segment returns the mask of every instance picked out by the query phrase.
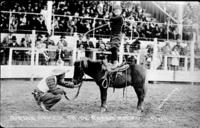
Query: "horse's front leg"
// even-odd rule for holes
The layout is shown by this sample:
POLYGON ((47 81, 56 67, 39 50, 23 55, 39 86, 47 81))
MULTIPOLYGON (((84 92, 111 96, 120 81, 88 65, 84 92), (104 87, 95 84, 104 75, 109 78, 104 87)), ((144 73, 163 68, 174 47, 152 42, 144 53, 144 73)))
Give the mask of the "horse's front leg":
POLYGON ((103 112, 107 111, 107 103, 106 105, 107 99, 107 87, 106 89, 100 86, 100 90, 101 102, 101 110, 99 111, 103 112))

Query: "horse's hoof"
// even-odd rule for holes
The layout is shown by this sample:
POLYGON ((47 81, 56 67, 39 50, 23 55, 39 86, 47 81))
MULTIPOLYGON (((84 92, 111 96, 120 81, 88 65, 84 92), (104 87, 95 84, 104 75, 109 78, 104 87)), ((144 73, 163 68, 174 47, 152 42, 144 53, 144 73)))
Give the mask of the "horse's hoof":
POLYGON ((100 110, 101 113, 105 113, 107 110, 107 108, 103 107, 101 107, 100 110))

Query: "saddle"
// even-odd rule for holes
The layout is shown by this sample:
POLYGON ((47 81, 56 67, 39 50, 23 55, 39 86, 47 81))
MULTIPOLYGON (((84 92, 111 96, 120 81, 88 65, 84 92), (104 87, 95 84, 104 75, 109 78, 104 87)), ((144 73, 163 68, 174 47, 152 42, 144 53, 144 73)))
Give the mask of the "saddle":
POLYGON ((110 71, 107 71, 104 77, 102 77, 103 80, 102 85, 105 89, 106 88, 110 86, 114 88, 114 85, 113 85, 115 82, 117 77, 120 75, 122 76, 122 73, 128 69, 129 68, 129 64, 125 63, 122 63, 122 64, 115 68, 110 71))

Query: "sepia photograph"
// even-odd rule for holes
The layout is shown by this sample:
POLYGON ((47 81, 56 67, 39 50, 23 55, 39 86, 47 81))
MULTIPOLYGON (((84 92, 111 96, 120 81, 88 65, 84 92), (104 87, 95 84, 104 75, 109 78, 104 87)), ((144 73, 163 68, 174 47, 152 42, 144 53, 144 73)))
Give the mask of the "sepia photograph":
POLYGON ((200 128, 200 1, 109 1, 75 0, 0 0, 0 98, 0 126, 5 128, 10 127, 63 127, 120 128, 156 128, 200 128))

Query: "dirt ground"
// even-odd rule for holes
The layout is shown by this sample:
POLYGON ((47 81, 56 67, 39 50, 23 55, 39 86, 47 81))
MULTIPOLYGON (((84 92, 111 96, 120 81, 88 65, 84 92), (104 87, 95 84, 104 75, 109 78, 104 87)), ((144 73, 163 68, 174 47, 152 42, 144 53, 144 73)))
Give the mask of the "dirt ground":
MULTIPOLYGON (((31 93, 33 89, 39 81, 17 80, 1 80, 1 126, 6 127, 54 127, 128 127, 167 127, 181 127, 179 128, 187 127, 200 128, 200 85, 172 84, 148 84, 148 94, 145 100, 144 109, 145 109, 143 113, 137 113, 136 107, 137 101, 136 95, 132 87, 127 87, 127 92, 124 99, 123 97, 123 89, 117 89, 114 94, 111 87, 108 91, 108 99, 107 103, 108 107, 108 111, 104 113, 100 113, 100 97, 99 89, 94 82, 84 82, 79 97, 74 101, 67 101, 64 97, 59 103, 54 106, 50 112, 43 112, 36 104, 31 93)), ((71 97, 75 94, 76 90, 66 89, 69 97, 71 97)))

